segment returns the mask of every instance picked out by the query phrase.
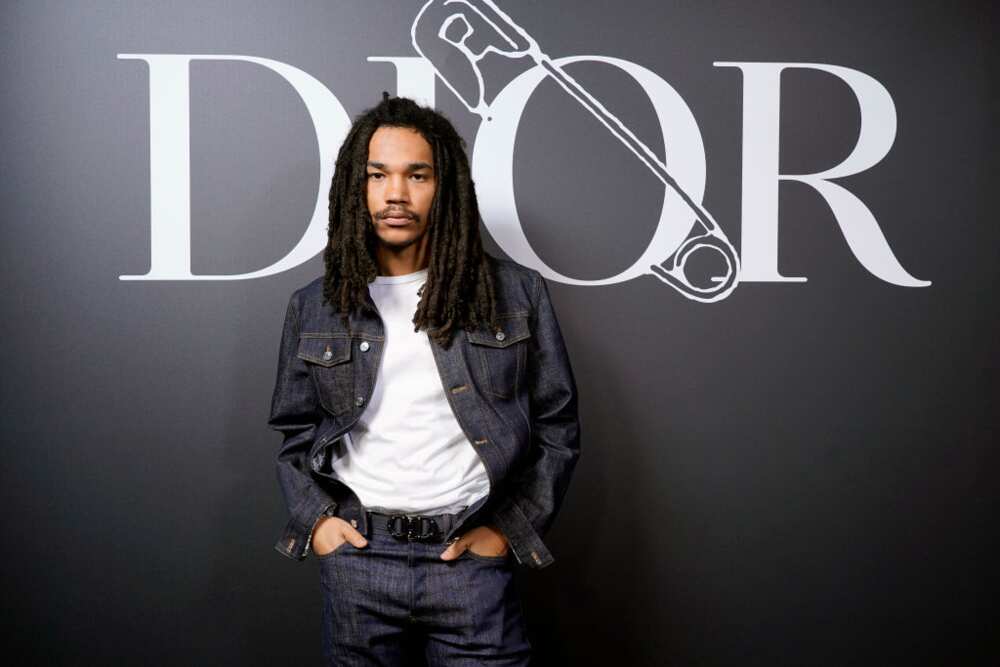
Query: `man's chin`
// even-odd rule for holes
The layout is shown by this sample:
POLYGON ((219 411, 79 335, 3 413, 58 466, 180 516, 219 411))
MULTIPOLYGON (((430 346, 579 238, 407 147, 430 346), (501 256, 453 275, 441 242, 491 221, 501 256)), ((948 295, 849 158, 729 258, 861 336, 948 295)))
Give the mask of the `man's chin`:
POLYGON ((401 233, 389 231, 388 233, 382 232, 376 233, 382 245, 395 249, 400 249, 405 248, 419 241, 422 235, 414 234, 411 232, 401 233))

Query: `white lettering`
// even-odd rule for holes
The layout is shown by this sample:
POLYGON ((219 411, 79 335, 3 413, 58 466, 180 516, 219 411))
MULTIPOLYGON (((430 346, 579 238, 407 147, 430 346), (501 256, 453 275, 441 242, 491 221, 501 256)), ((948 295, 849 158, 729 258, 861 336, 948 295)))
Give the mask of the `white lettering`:
POLYGON ((264 277, 288 270, 310 259, 326 245, 328 198, 327 194, 332 178, 334 162, 339 146, 349 130, 351 123, 346 111, 334 95, 312 76, 292 66, 271 59, 237 55, 147 54, 118 54, 119 59, 143 60, 148 64, 150 93, 151 263, 149 272, 142 275, 120 275, 120 280, 234 280, 264 277), (317 199, 311 219, 305 233, 288 254, 270 266, 252 272, 228 275, 193 275, 191 271, 189 117, 189 64, 192 60, 241 61, 261 65, 279 74, 294 88, 305 104, 313 123, 320 152, 320 169, 317 199))
POLYGON ((877 164, 890 150, 896 135, 896 112, 891 96, 882 84, 870 76, 854 69, 832 65, 809 63, 715 62, 716 67, 736 67, 742 71, 744 80, 742 198, 741 282, 803 282, 806 277, 785 277, 778 272, 778 183, 783 180, 798 181, 812 186, 828 203, 852 252, 862 265, 876 277, 899 286, 926 286, 931 282, 915 278, 903 268, 893 253, 873 214, 861 200, 846 189, 830 180, 860 173, 877 164), (786 68, 816 69, 837 76, 851 88, 859 105, 861 124, 858 140, 851 154, 841 164, 814 174, 790 175, 779 173, 780 72, 786 68))
MULTIPOLYGON (((537 86, 548 74, 543 68, 537 66, 522 73, 501 90, 490 105, 491 121, 482 121, 474 143, 472 164, 473 178, 477 185, 477 197, 484 223, 494 239, 511 258, 523 265, 537 269, 547 278, 574 285, 602 285, 622 282, 651 273, 648 267, 665 259, 675 252, 691 231, 694 219, 691 209, 673 188, 666 188, 658 225, 645 251, 631 266, 614 276, 593 280, 582 280, 563 275, 547 265, 531 248, 517 215, 513 182, 513 152, 517 128, 526 103, 537 86)), ((555 59, 554 63, 560 67, 577 62, 601 62, 617 67, 632 76, 645 91, 652 103, 664 136, 665 163, 678 184, 694 200, 700 202, 704 192, 706 173, 704 145, 694 116, 680 95, 665 81, 652 71, 626 60, 602 56, 575 56, 555 59)))

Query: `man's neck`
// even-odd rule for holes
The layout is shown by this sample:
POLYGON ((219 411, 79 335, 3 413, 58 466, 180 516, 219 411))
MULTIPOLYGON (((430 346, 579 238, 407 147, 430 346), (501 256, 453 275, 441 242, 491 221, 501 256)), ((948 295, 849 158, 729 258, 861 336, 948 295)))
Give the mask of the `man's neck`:
POLYGON ((379 271, 379 275, 390 276, 404 275, 416 272, 428 267, 430 258, 424 244, 413 244, 399 251, 380 244, 376 249, 376 261, 379 271))

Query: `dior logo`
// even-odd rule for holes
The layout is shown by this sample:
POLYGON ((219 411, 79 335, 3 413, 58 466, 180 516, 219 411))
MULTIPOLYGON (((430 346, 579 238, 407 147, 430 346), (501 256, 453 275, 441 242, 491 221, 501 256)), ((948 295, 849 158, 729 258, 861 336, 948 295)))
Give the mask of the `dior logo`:
MULTIPOLYGON (((651 274, 687 298, 704 302, 723 300, 742 282, 805 282, 805 276, 783 276, 778 269, 778 185, 785 180, 807 184, 828 204, 853 255, 874 276, 893 285, 916 287, 931 284, 910 274, 896 258, 872 212, 859 197, 832 180, 869 170, 887 155, 895 140, 897 116, 892 97, 881 83, 861 71, 831 64, 784 62, 714 62, 714 67, 739 69, 742 76, 743 102, 741 250, 738 255, 723 228, 701 204, 706 178, 705 150, 695 117, 680 94, 655 72, 627 60, 599 55, 549 57, 529 34, 490 0, 430 0, 419 10, 411 27, 411 38, 418 57, 368 57, 368 62, 391 64, 397 75, 397 93, 433 107, 438 79, 481 120, 472 148, 472 170, 483 221, 494 240, 513 260, 540 271, 549 280, 578 285, 607 285, 651 274), (532 250, 517 216, 513 178, 513 148, 522 113, 535 88, 547 77, 554 79, 574 102, 581 105, 636 157, 636 169, 649 169, 666 187, 658 224, 645 250, 631 266, 616 275, 594 280, 580 280, 553 270, 532 250), (781 74, 786 69, 812 69, 837 77, 854 93, 862 122, 857 142, 845 160, 822 171, 808 174, 782 174, 778 169, 781 74), (565 71, 567 64, 595 61, 615 67, 645 90, 661 126, 665 144, 659 152, 641 142, 631 130, 565 71), (486 54, 528 59, 535 64, 509 81, 487 81, 478 63, 486 54), (685 274, 686 262, 695 254, 707 254, 717 268, 707 284, 696 284, 685 274), (485 90, 500 91, 487 103, 485 90)), ((118 59, 144 61, 149 67, 151 191, 151 266, 147 274, 119 276, 123 280, 241 280, 278 274, 313 258, 326 244, 327 192, 338 147, 350 126, 350 117, 334 93, 309 74, 284 62, 247 55, 120 53, 118 59), (299 94, 314 124, 320 157, 316 203, 305 234, 288 254, 258 271, 225 275, 193 275, 190 263, 189 69, 192 61, 241 61, 267 68, 282 77, 299 94)))

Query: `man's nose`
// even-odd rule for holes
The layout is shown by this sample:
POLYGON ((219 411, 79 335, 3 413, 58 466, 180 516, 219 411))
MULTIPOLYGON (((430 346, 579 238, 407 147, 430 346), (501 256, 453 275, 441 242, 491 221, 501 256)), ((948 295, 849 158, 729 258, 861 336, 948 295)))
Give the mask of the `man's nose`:
POLYGON ((397 175, 389 178, 388 186, 386 192, 386 201, 390 203, 397 202, 408 202, 408 185, 405 178, 397 175))

